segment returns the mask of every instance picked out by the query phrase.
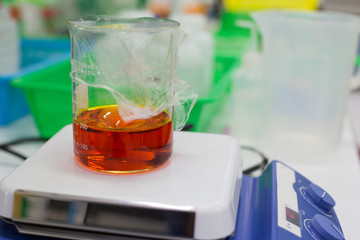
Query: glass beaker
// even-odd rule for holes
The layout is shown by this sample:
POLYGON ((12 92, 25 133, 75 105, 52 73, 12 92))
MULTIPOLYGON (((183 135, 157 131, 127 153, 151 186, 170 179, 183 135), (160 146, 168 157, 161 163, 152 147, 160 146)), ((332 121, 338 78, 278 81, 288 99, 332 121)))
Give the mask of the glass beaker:
POLYGON ((111 173, 130 173, 148 171, 163 165, 168 161, 172 153, 173 132, 174 124, 179 128, 184 124, 196 98, 192 93, 188 98, 184 96, 191 91, 181 90, 182 101, 190 99, 190 108, 181 108, 174 123, 174 107, 183 105, 176 100, 176 92, 179 88, 176 76, 176 68, 179 45, 185 34, 179 29, 179 23, 171 20, 148 18, 125 19, 113 17, 94 16, 67 21, 71 37, 72 56, 73 106, 73 120, 74 148, 76 159, 83 165, 93 170, 111 173))

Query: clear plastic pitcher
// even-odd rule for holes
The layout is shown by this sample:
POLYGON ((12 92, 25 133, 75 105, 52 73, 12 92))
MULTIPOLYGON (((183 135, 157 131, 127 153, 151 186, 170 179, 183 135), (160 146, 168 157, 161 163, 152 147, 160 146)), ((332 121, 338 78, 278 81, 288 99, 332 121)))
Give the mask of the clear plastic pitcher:
POLYGON ((99 16, 91 17, 69 20, 68 25, 71 37, 72 54, 73 106, 74 140, 75 156, 80 163, 91 169, 111 173, 129 173, 147 171, 163 165, 168 161, 172 153, 173 129, 181 129, 184 125, 197 97, 185 82, 179 81, 176 76, 176 70, 179 45, 185 34, 178 28, 179 23, 169 20, 150 18, 127 19, 99 16))
POLYGON ((293 159, 299 158, 305 161, 306 154, 322 153, 334 150, 339 140, 346 106, 346 102, 349 91, 349 81, 352 75, 357 51, 360 26, 359 17, 345 14, 326 12, 286 11, 262 11, 251 14, 257 25, 262 37, 262 56, 264 83, 262 91, 264 107, 264 117, 262 127, 263 136, 262 143, 263 148, 276 156, 293 159))

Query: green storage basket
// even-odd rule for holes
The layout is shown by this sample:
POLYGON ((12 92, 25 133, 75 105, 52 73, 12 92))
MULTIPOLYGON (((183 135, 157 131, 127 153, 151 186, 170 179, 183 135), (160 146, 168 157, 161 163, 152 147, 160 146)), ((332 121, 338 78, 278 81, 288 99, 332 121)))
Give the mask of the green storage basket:
POLYGON ((70 75, 71 68, 70 59, 69 59, 47 67, 41 70, 13 80, 12 85, 23 90, 31 112, 33 116, 41 137, 46 138, 50 138, 64 126, 68 124, 72 123, 72 87, 70 75))

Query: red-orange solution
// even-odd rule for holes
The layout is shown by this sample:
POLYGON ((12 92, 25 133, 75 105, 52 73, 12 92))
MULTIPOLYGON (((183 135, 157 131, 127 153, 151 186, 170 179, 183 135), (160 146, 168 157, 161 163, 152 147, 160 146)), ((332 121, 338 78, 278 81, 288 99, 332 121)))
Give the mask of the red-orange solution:
POLYGON ((116 105, 101 106, 103 107, 90 108, 80 114, 75 118, 73 123, 74 131, 74 147, 75 155, 78 161, 90 169, 110 173, 133 173, 147 171, 160 167, 167 162, 172 153, 173 129, 173 124, 170 116, 165 111, 149 119, 136 120, 128 122, 124 122, 120 116, 116 105))

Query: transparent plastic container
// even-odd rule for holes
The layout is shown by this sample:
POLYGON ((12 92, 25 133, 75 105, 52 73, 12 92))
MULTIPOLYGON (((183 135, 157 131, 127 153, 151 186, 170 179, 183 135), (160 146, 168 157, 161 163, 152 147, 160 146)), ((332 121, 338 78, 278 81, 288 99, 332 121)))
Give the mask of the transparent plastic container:
POLYGON ((181 24, 181 28, 188 34, 186 38, 182 43, 179 50, 178 76, 182 80, 188 81, 200 97, 207 96, 210 92, 213 80, 214 50, 214 37, 206 28, 206 17, 199 14, 179 14, 172 17, 181 24))
POLYGON ((15 73, 19 70, 20 66, 20 41, 19 37, 17 24, 15 20, 11 18, 8 8, 3 7, 2 8, 0 4, 0 75, 7 75, 15 73))
POLYGON ((326 12, 278 11, 264 11, 251 14, 259 28, 263 41, 262 47, 264 83, 263 90, 265 107, 263 122, 263 136, 262 143, 263 149, 280 157, 305 161, 307 154, 324 153, 335 150, 338 143, 342 127, 348 93, 350 80, 353 72, 357 51, 360 27, 360 17, 345 14, 326 12))

